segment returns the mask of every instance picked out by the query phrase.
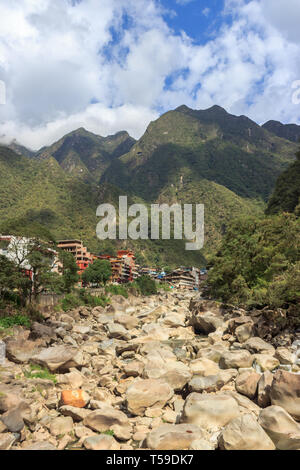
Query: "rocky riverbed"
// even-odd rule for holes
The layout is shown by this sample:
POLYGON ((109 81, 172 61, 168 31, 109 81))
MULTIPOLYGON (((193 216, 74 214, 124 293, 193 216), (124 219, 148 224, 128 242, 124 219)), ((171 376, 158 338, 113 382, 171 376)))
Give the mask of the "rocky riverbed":
POLYGON ((193 297, 192 293, 172 292, 146 298, 113 296, 111 304, 106 308, 80 308, 67 312, 52 313, 43 323, 34 323, 29 331, 19 326, 3 339, 6 344, 6 359, 0 369, 0 450, 62 450, 66 449, 115 450, 150 449, 163 450, 251 450, 300 449, 300 334, 295 331, 279 331, 268 315, 231 308, 225 310, 216 303, 193 297))

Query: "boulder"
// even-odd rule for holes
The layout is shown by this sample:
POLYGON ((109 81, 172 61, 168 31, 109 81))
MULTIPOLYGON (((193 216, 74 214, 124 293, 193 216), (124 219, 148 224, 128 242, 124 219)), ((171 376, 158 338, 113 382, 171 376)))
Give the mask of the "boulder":
POLYGON ((277 405, 285 409, 295 420, 300 421, 300 375, 288 372, 282 370, 278 370, 274 375, 273 381, 270 390, 270 397, 272 405, 277 405))
POLYGON ((235 334, 237 339, 239 343, 243 344, 244 343, 250 338, 252 337, 253 333, 253 324, 249 322, 250 323, 246 323, 239 326, 235 329, 235 334))
POLYGON ((261 376, 258 383, 257 396, 257 402, 260 407, 264 408, 270 405, 271 403, 270 394, 270 390, 273 380, 273 374, 269 371, 265 371, 261 376))
POLYGON ((250 413, 258 417, 259 414, 261 410, 260 410, 259 406, 247 397, 235 391, 231 390, 225 390, 224 394, 233 398, 236 402, 239 408, 241 414, 248 414, 250 413))
POLYGON ((169 424, 164 424, 149 433, 146 440, 146 448, 153 450, 185 450, 190 448, 192 442, 203 437, 203 431, 198 426, 190 424, 179 424, 175 425, 169 424))
POLYGON ((91 410, 83 408, 73 407, 75 406, 64 405, 59 408, 60 413, 64 416, 70 416, 73 420, 75 422, 80 422, 84 420, 86 416, 88 416, 91 412, 91 410))
POLYGON ((236 374, 232 373, 232 371, 228 370, 220 370, 218 374, 214 375, 211 375, 203 377, 195 375, 192 379, 188 384, 188 389, 189 387, 190 392, 196 392, 201 393, 205 391, 207 393, 211 392, 215 392, 219 390, 226 384, 231 381, 236 374))
POLYGON ((10 432, 14 433, 18 433, 23 429, 25 424, 23 420, 32 422, 32 415, 31 408, 28 403, 22 401, 15 407, 10 409, 0 416, 0 419, 5 426, 10 432))
POLYGON ((9 450, 12 446, 16 440, 16 437, 11 433, 1 433, 0 436, 0 451, 7 450, 9 450))
POLYGON ((78 371, 74 370, 70 372, 65 374, 57 375, 56 378, 58 384, 61 384, 68 385, 73 389, 78 389, 82 386, 84 382, 84 378, 82 374, 78 371))
POLYGON ((24 448, 22 449, 25 451, 55 451, 57 450, 55 446, 49 442, 47 441, 39 441, 41 442, 36 442, 28 445, 24 448))
POLYGON ((227 352, 227 348, 222 344, 221 343, 217 344, 212 345, 214 346, 199 349, 197 354, 197 358, 206 358, 218 364, 222 355, 227 352))
POLYGON ((84 447, 88 450, 92 450, 96 451, 101 450, 120 450, 120 444, 115 440, 113 436, 107 435, 94 435, 96 436, 91 436, 86 438, 83 442, 84 447))
POLYGON ((248 397, 248 398, 253 399, 255 398, 257 390, 259 379, 260 381, 260 375, 253 370, 254 371, 247 371, 240 373, 236 379, 235 385, 237 392, 248 397))
POLYGON ((288 349, 286 348, 280 347, 278 348, 277 348, 275 353, 275 357, 279 360, 280 364, 287 365, 291 365, 294 363, 293 356, 292 352, 288 349))
POLYGON ((29 330, 24 332, 20 332, 17 336, 11 336, 5 339, 6 347, 6 355, 9 360, 15 363, 19 364, 28 363, 31 359, 42 347, 42 342, 40 339, 35 341, 28 339, 30 334, 29 330))
POLYGON ((63 417, 59 416, 59 417, 53 419, 50 423, 49 428, 50 432, 53 436, 57 436, 67 434, 72 431, 73 427, 73 419, 70 417, 63 417))
POLYGON ((210 312, 205 312, 207 313, 200 314, 196 314, 192 315, 192 316, 189 323, 194 329, 197 333, 202 333, 208 335, 208 334, 216 331, 217 329, 223 325, 223 318, 218 315, 215 314, 210 312))
POLYGON ((163 408, 167 402, 171 399, 174 393, 173 390, 168 383, 158 379, 150 379, 146 380, 135 380, 128 388, 126 392, 126 398, 128 411, 134 415, 143 416, 146 408, 153 407, 158 407, 163 408))
POLYGON ((268 371, 266 370, 272 371, 277 368, 278 368, 279 364, 279 361, 275 357, 268 354, 256 354, 252 357, 254 357, 256 366, 256 369, 263 372, 268 371))
POLYGON ((219 364, 222 369, 230 369, 234 368, 236 369, 243 368, 247 368, 252 366, 254 359, 254 358, 250 353, 248 350, 242 349, 240 350, 233 350, 223 353, 220 359, 220 363, 219 364))
POLYGON ((259 418, 259 424, 262 426, 273 442, 278 450, 300 450, 300 425, 282 408, 278 406, 270 406, 261 411, 259 418))
POLYGON ((273 346, 262 339, 258 337, 252 337, 245 342, 243 346, 246 349, 251 353, 253 354, 258 353, 258 354, 262 353, 266 353, 269 355, 274 355, 275 351, 274 347, 273 346))
POLYGON ((170 385, 170 387, 176 391, 181 391, 192 377, 192 375, 187 365, 181 362, 177 361, 178 362, 171 362, 166 364, 166 372, 159 377, 163 381, 170 385))
POLYGON ((113 432, 117 439, 126 440, 130 439, 132 433, 131 426, 128 417, 124 413, 109 406, 102 403, 101 407, 96 410, 91 412, 84 420, 83 424, 88 427, 95 431, 100 432, 113 431, 113 432))
POLYGON ((275 446, 274 444, 267 434, 251 414, 245 414, 231 420, 225 427, 221 434, 219 441, 219 445, 222 450, 275 450, 275 446))
POLYGON ((51 371, 64 370, 68 370, 74 367, 82 367, 84 364, 83 355, 77 349, 62 345, 52 347, 43 349, 39 353, 35 355, 31 358, 32 362, 36 363, 48 368, 51 371))
POLYGON ((124 366, 124 372, 127 377, 137 377, 141 375, 144 369, 144 365, 142 362, 134 360, 135 361, 131 361, 124 366))
POLYGON ((188 396, 185 402, 182 415, 182 422, 185 423, 194 424, 211 431, 218 430, 230 422, 231 420, 240 415, 239 407, 236 401, 231 397, 222 393, 211 395, 204 395, 194 392, 188 396))
POLYGON ((131 336, 129 332, 121 324, 113 323, 109 323, 107 326, 108 333, 108 337, 112 339, 114 338, 118 339, 122 339, 127 341, 130 340, 131 336))
POLYGON ((138 319, 133 316, 125 314, 123 314, 117 313, 114 318, 114 322, 119 324, 123 326, 128 330, 129 330, 133 329, 137 327, 139 323, 138 319))
POLYGON ((199 358, 194 360, 190 362, 189 366, 191 371, 194 375, 201 376, 207 376, 216 375, 221 371, 217 363, 211 360, 204 357, 205 358, 199 358))

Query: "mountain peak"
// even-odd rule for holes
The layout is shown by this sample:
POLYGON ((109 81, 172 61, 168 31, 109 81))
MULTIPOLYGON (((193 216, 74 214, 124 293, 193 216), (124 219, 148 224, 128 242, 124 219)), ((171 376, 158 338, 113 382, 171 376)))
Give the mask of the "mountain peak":
POLYGON ((292 142, 299 142, 300 138, 300 126, 296 124, 284 124, 278 121, 272 120, 271 120, 267 122, 261 127, 263 128, 279 137, 286 139, 292 142))

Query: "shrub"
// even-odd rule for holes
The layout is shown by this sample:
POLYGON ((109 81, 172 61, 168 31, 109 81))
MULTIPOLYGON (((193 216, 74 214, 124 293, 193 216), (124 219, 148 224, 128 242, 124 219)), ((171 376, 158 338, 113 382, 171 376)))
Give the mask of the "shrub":
POLYGON ((68 294, 64 297, 57 309, 63 309, 65 312, 82 306, 88 306, 95 307, 100 306, 105 307, 109 303, 109 299, 104 296, 93 296, 88 292, 84 289, 81 289, 73 293, 68 294))
POLYGON ((236 220, 229 228, 223 240, 221 248, 212 261, 212 268, 209 273, 207 286, 211 297, 227 302, 235 303, 246 306, 262 307, 267 306, 274 308, 287 307, 291 304, 298 306, 299 311, 300 287, 300 219, 290 214, 285 213, 280 215, 258 219, 252 218, 236 220))
POLYGON ((12 328, 14 326, 24 326, 29 328, 31 325, 31 321, 27 316, 23 315, 10 315, 12 316, 8 316, 0 318, 0 328, 4 328, 4 329, 8 328, 12 328))
POLYGON ((131 285, 136 286, 140 294, 146 296, 157 294, 157 289, 155 281, 149 276, 145 275, 139 278, 131 285))
POLYGON ((128 291, 126 287, 125 286, 117 285, 110 285, 105 288, 105 292, 114 295, 120 295, 126 298, 128 298, 128 291))

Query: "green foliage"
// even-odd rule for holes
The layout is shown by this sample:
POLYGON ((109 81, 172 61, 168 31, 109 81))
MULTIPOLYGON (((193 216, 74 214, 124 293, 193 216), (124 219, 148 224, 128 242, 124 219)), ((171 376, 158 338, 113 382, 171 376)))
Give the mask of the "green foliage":
POLYGON ((114 436, 115 434, 113 430, 108 430, 101 433, 102 434, 110 436, 114 436))
POLYGON ((81 290, 76 290, 72 293, 67 294, 62 300, 57 308, 62 308, 65 312, 82 306, 86 306, 95 307, 100 306, 105 307, 109 303, 109 299, 104 296, 94 296, 89 293, 86 289, 79 289, 81 290))
POLYGON ((72 293, 68 293, 70 294, 65 295, 60 304, 61 308, 66 312, 66 311, 74 309, 84 304, 82 302, 78 296, 72 293))
POLYGON ((212 266, 208 278, 208 285, 211 296, 226 302, 236 303, 246 305, 281 307, 291 304, 299 305, 300 295, 300 220, 289 214, 282 214, 276 216, 258 219, 251 218, 236 220, 229 228, 224 238, 220 250, 211 261, 212 266))
POLYGON ((284 172, 280 176, 277 181, 274 192, 269 202, 267 210, 267 214, 273 214, 278 213, 282 211, 293 213, 293 212, 298 213, 300 205, 300 150, 297 155, 297 160, 284 172))
POLYGON ((170 292, 172 290, 167 283, 161 282, 158 287, 166 292, 170 292))
POLYGON ((29 328, 31 325, 31 320, 26 316, 22 315, 18 314, 20 315, 14 315, 7 317, 0 317, 0 328, 8 329, 13 327, 14 326, 23 326, 29 328))
POLYGON ((55 375, 50 372, 47 368, 44 368, 38 365, 33 364, 29 364, 29 371, 27 370, 24 371, 24 376, 29 379, 33 379, 38 378, 52 381, 55 385, 57 382, 57 380, 55 375))
POLYGON ((59 258, 63 266, 62 270, 62 274, 64 286, 64 291, 70 293, 75 284, 79 281, 78 269, 75 258, 74 257, 72 253, 64 252, 66 251, 61 251, 59 255, 59 258))
POLYGON ((104 284, 109 280, 112 274, 112 270, 110 261, 105 260, 96 260, 83 272, 82 277, 83 282, 87 284, 95 284, 98 286, 104 284))
POLYGON ((6 299, 12 301, 17 304, 20 298, 22 304, 25 304, 25 299, 28 295, 30 291, 31 285, 30 279, 24 275, 20 268, 11 261, 4 256, 0 256, 0 299, 6 299))
POLYGON ((64 279, 57 273, 51 272, 51 269, 53 254, 48 251, 46 246, 43 246, 44 243, 38 242, 35 248, 33 248, 27 257, 27 259, 32 269, 33 274, 32 287, 33 295, 35 299, 43 292, 48 291, 56 293, 62 293, 64 288, 64 279))
POLYGON ((136 287, 140 295, 147 296, 157 294, 157 288, 156 283, 150 276, 144 275, 134 281, 131 285, 131 287, 136 287))
POLYGON ((114 285, 112 284, 105 287, 105 293, 113 295, 120 295, 126 298, 128 298, 128 291, 126 287, 122 285, 114 285))

